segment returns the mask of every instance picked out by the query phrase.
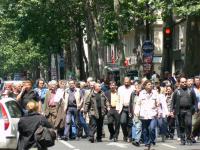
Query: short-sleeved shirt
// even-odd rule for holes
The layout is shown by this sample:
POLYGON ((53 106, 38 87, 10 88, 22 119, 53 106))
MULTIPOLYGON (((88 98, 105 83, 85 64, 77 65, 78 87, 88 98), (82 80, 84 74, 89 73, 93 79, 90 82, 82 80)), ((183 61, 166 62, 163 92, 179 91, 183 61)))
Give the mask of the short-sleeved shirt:
POLYGON ((22 95, 20 102, 20 105, 23 106, 21 107, 25 109, 27 104, 30 100, 35 100, 36 102, 40 101, 40 97, 39 97, 38 93, 33 90, 27 91, 29 92, 25 91, 22 95))

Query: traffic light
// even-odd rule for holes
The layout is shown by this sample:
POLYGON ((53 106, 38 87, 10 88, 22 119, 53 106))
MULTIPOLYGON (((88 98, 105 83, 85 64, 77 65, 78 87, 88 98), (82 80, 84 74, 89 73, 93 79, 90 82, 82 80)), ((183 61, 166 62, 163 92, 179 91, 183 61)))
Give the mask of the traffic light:
POLYGON ((168 48, 166 49, 172 48, 172 28, 169 26, 168 26, 164 27, 163 35, 164 37, 164 48, 168 48))

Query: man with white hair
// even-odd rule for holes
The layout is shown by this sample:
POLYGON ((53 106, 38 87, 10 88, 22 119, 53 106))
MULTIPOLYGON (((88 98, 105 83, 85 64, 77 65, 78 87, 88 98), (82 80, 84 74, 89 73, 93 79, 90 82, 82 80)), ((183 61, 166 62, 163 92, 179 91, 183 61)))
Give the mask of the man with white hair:
POLYGON ((102 135, 103 121, 104 117, 106 114, 109 109, 110 111, 110 106, 107 98, 103 92, 101 90, 101 85, 98 83, 97 82, 94 86, 94 91, 93 89, 87 98, 85 102, 84 112, 87 113, 89 113, 90 120, 89 125, 90 130, 89 135, 90 136, 89 141, 92 143, 94 143, 94 136, 95 132, 97 132, 97 136, 96 138, 97 142, 102 142, 102 135))
POLYGON ((57 117, 57 109, 56 107, 57 103, 55 101, 56 93, 57 89, 57 85, 58 85, 57 81, 53 80, 48 83, 49 89, 46 94, 45 100, 44 103, 44 109, 45 115, 48 120, 51 124, 55 126, 56 119, 57 117))

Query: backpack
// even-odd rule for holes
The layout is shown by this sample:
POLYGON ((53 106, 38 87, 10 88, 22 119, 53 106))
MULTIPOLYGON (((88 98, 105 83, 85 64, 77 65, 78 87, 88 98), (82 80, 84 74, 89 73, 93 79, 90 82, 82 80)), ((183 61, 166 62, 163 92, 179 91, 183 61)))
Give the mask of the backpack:
POLYGON ((40 125, 35 132, 34 135, 36 143, 41 147, 50 147, 55 145, 56 135, 56 131, 55 133, 54 129, 45 127, 41 125, 40 125))

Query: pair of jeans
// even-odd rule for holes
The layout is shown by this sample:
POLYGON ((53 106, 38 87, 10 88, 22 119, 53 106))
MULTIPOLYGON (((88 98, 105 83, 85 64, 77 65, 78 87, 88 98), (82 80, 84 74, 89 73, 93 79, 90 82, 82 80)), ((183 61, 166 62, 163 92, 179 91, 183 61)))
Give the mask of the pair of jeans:
POLYGON ((72 122, 72 117, 74 117, 75 125, 77 123, 78 115, 77 114, 78 112, 76 107, 68 107, 66 117, 65 127, 64 134, 65 137, 69 138, 71 124, 72 122))
POLYGON ((163 117, 157 119, 158 125, 158 127, 160 131, 160 135, 165 135, 166 137, 167 133, 167 118, 161 118, 163 117))
POLYGON ((149 119, 145 120, 143 119, 141 120, 142 124, 142 128, 143 132, 144 143, 145 145, 149 145, 153 143, 155 143, 156 134, 155 130, 157 125, 157 123, 156 119, 149 119))
POLYGON ((142 131, 142 122, 137 118, 133 118, 132 134, 132 140, 137 141, 135 142, 139 142, 141 137, 142 131))

